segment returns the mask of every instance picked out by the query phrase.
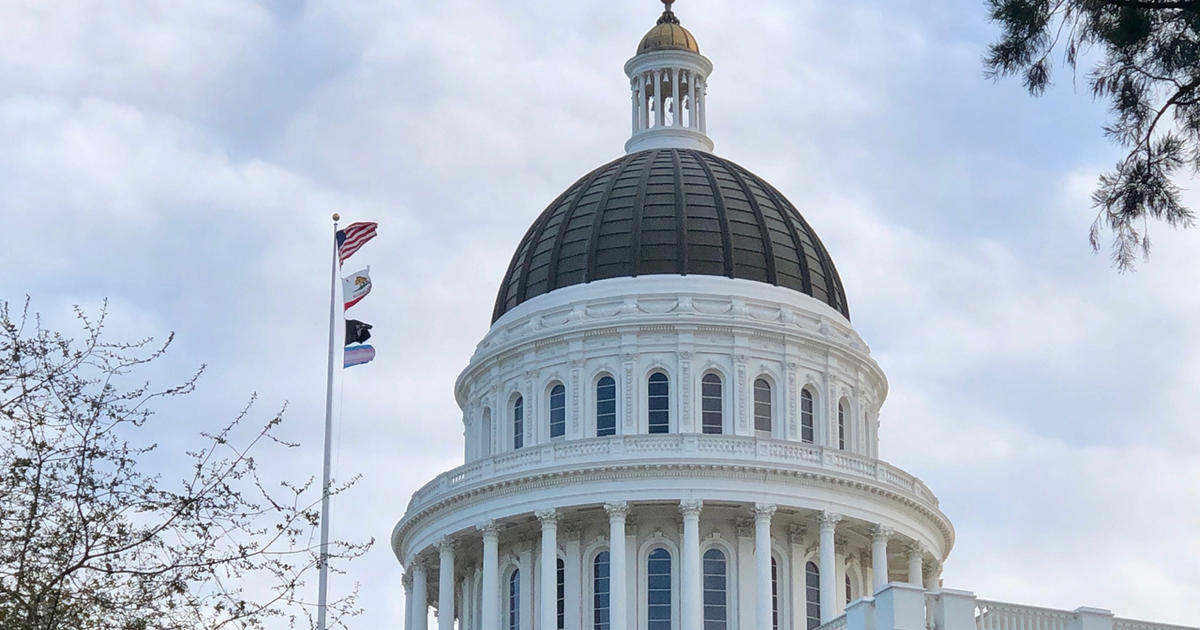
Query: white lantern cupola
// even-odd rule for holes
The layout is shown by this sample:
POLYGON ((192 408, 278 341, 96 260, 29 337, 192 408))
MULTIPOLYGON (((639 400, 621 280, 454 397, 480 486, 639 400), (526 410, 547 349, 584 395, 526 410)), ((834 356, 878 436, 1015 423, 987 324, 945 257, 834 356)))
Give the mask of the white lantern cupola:
POLYGON ((655 25, 641 40, 636 55, 623 66, 631 81, 632 99, 632 135, 625 145, 628 154, 647 149, 666 148, 694 149, 712 153, 713 143, 706 133, 706 93, 707 79, 712 70, 712 63, 699 53, 699 47, 693 35, 681 25, 671 9, 672 0, 664 0, 665 10, 655 25))

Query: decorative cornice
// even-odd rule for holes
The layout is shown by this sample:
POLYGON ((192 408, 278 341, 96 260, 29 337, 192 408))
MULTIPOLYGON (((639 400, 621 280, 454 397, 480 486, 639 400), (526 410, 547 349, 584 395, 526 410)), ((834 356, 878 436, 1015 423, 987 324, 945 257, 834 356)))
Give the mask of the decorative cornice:
MULTIPOLYGON (((826 487, 830 484, 888 499, 930 521, 942 534, 946 549, 953 547, 954 533, 949 521, 939 510, 932 509, 911 495, 884 486, 876 479, 848 477, 818 469, 786 469, 771 465, 751 465, 718 462, 666 463, 633 462, 563 471, 532 471, 526 475, 496 479, 446 496, 407 514, 392 530, 392 548, 399 553, 399 540, 419 523, 444 510, 453 509, 459 504, 525 492, 534 489, 576 484, 587 481, 613 481, 629 479, 645 479, 649 473, 667 477, 711 477, 723 479, 740 478, 750 481, 769 481, 772 477, 792 483, 805 482, 817 487, 826 487)), ((628 512, 626 502, 615 502, 623 507, 628 512)))

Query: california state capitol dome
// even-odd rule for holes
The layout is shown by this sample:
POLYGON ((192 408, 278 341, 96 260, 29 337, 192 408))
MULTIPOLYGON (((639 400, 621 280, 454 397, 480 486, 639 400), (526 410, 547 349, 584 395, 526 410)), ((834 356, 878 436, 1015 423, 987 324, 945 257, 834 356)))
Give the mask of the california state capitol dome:
POLYGON ((783 193, 745 168, 714 154, 706 123, 708 79, 714 67, 667 5, 625 66, 633 98, 626 154, 580 177, 534 218, 504 271, 490 327, 454 386, 465 435, 464 465, 440 474, 417 491, 391 535, 392 550, 405 569, 406 630, 427 630, 429 606, 436 609, 438 630, 812 630, 843 615, 849 602, 871 595, 890 582, 932 590, 954 542, 954 529, 924 482, 877 457, 880 410, 889 389, 885 375, 850 322, 846 295, 832 258, 815 231, 783 193))

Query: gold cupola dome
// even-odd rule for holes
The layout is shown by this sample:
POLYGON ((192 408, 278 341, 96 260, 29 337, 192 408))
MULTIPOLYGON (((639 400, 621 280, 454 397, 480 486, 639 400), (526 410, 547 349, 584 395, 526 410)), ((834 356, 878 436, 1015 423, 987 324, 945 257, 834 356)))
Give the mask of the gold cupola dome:
POLYGON ((678 19, 671 10, 671 5, 675 0, 664 0, 665 10, 658 20, 656 25, 643 37, 638 47, 637 54, 660 50, 670 49, 685 50, 699 54, 699 48, 696 39, 688 30, 681 26, 678 19))

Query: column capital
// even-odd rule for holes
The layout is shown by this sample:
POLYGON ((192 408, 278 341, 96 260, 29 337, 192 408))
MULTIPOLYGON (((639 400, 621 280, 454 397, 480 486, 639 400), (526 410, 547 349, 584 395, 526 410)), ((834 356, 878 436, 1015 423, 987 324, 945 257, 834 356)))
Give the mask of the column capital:
POLYGON ((821 512, 819 519, 820 529, 823 531, 830 530, 830 531, 834 530, 838 522, 842 520, 843 516, 839 513, 827 512, 821 512))
POLYGON ((788 526, 788 535, 789 543, 794 544, 802 544, 807 535, 807 529, 804 525, 793 523, 788 526))
POLYGON ((765 520, 769 521, 776 511, 778 505, 765 503, 756 503, 754 506, 755 521, 765 520))
POLYGON ((455 542, 448 536, 445 536, 438 541, 437 546, 440 554, 454 553, 455 542))
POLYGON ((627 518, 629 509, 627 502, 622 501, 620 502, 616 502, 606 503, 604 506, 605 510, 609 516, 610 520, 624 520, 627 518))
POLYGON ((413 584, 413 577, 411 572, 405 572, 402 578, 402 586, 406 592, 411 592, 413 584))
POLYGON ((476 526, 476 529, 481 533, 483 537, 498 537, 498 525, 495 520, 490 519, 476 526))
POLYGON ((890 537, 894 535, 894 529, 876 523, 870 530, 872 541, 876 543, 881 542, 886 543, 890 537))
POLYGON ((554 527, 557 527, 557 524, 561 517, 561 514, 555 509, 548 509, 535 512, 535 515, 541 523, 543 529, 554 527))
POLYGON ((910 543, 907 547, 908 552, 910 556, 923 556, 925 549, 923 544, 918 541, 915 541, 910 543))
POLYGON ((703 504, 702 500, 681 500, 679 506, 679 512, 683 515, 685 519, 693 516, 698 518, 700 514, 703 504))
POLYGON ((580 526, 575 523, 564 523, 560 526, 559 531, 560 537, 565 541, 576 541, 580 540, 582 531, 580 526))

